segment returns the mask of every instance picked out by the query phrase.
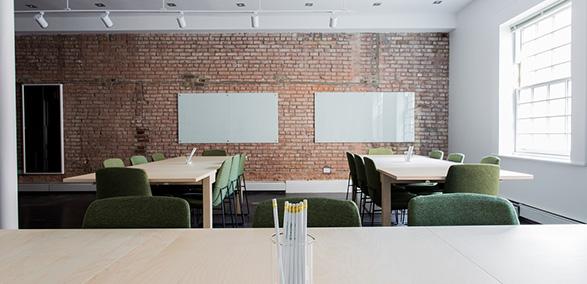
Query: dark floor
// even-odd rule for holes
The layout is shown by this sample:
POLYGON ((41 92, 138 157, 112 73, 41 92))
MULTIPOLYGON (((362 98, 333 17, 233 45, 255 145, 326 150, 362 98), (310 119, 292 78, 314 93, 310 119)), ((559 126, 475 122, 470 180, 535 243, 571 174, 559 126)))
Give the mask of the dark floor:
MULTIPOLYGON (((57 228, 80 228, 82 223, 84 213, 89 204, 95 199, 95 192, 74 192, 50 193, 30 192, 30 193, 19 193, 19 228, 26 229, 57 228)), ((249 192, 249 199, 251 210, 251 215, 246 218, 244 227, 250 227, 250 221, 255 207, 259 202, 276 197, 285 197, 286 193, 274 192, 249 192)), ((325 197, 341 199, 345 199, 345 194, 287 194, 287 197, 325 197)), ((215 213, 215 225, 219 226, 221 221, 220 216, 215 213)))
MULTIPOLYGON (((74 192, 50 193, 30 192, 30 193, 19 193, 19 225, 21 229, 73 228, 80 228, 86 208, 95 198, 95 192, 74 192)), ((245 220, 244 227, 250 227, 255 207, 259 202, 276 197, 324 197, 336 199, 345 199, 345 194, 336 193, 294 194, 286 194, 282 192, 249 192, 250 214, 245 220)), ((373 224, 371 224, 371 219, 368 213, 363 221, 364 226, 376 225, 380 225, 380 216, 376 213, 373 224)), ((221 219, 219 214, 215 214, 214 218, 215 222, 215 228, 221 226, 221 219)), ((522 220, 522 223, 527 223, 522 220)))

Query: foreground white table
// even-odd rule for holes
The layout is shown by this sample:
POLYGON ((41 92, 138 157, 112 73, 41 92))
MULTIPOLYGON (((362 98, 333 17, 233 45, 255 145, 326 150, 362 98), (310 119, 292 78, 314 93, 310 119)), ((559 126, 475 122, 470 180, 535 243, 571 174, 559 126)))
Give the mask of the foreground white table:
MULTIPOLYGON (((449 167, 457 163, 442 160, 434 159, 422 156, 413 156, 411 162, 406 162, 404 155, 365 155, 373 160, 381 176, 382 192, 382 226, 391 226, 391 184, 405 184, 429 181, 443 183, 446 177, 449 167)), ((505 170, 501 169, 500 174, 500 180, 533 180, 533 175, 505 170)))
MULTIPOLYGON (((317 238, 314 247, 314 283, 546 283, 587 283, 587 272, 584 268, 587 258, 587 225, 559 225, 545 226, 533 225, 528 226, 476 227, 391 227, 313 229, 309 232, 317 238)), ((6 283, 272 283, 272 260, 271 229, 204 229, 204 230, 40 230, 0 231, 0 282, 6 283)))
MULTIPOLYGON (((232 156, 199 156, 193 157, 192 164, 188 165, 185 163, 186 157, 179 157, 130 167, 143 169, 146 173, 151 184, 170 184, 189 185, 202 184, 203 188, 203 228, 211 228, 213 223, 212 206, 212 185, 215 181, 216 170, 220 168, 223 161, 232 156)), ((95 183, 95 173, 65 178, 62 182, 71 183, 95 183)))

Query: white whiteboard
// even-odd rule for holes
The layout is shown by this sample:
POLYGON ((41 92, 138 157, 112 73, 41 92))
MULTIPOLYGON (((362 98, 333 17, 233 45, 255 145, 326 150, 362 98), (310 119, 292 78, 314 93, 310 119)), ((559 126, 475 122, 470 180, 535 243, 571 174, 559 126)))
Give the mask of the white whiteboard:
POLYGON ((178 135, 179 143, 278 143, 278 95, 274 93, 197 93, 195 94, 178 94, 178 135))
POLYGON ((341 93, 330 92, 326 93, 315 93, 315 142, 414 142, 415 118, 414 114, 415 106, 415 94, 411 92, 349 92, 341 93))

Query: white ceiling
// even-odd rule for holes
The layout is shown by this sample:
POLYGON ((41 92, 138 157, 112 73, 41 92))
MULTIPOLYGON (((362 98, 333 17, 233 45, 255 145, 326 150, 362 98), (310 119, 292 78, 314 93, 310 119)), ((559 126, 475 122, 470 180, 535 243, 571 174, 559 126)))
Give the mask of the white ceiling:
MULTIPOLYGON (((441 4, 433 5, 434 0, 69 0, 69 7, 73 10, 158 10, 162 9, 177 10, 236 11, 249 11, 253 10, 266 11, 275 11, 292 10, 301 11, 324 10, 346 10, 358 12, 387 12, 448 13, 456 13, 473 0, 443 0, 441 4), (95 3, 103 3, 105 7, 96 7, 95 3), (174 3, 176 7, 169 7, 166 3, 174 3), (244 3, 245 7, 238 7, 236 3, 244 3), (372 6, 377 2, 382 4, 379 6, 372 6), (309 7, 304 4, 311 3, 314 4, 309 7)), ((19 11, 38 10, 51 10, 66 9, 68 0, 15 0, 15 10, 19 11), (28 8, 27 4, 36 6, 38 8, 28 8)))
POLYGON ((186 31, 276 31, 332 31, 328 23, 331 11, 336 11, 338 19, 337 31, 449 31, 454 29, 455 17, 456 13, 474 0, 443 0, 441 4, 435 5, 433 0, 69 0, 70 12, 55 12, 66 10, 68 0, 14 0, 16 13, 15 26, 17 32, 92 32, 165 31, 181 30, 186 31), (179 29, 175 20, 177 13, 157 13, 161 11, 186 11, 187 28, 179 29), (32 19, 35 11, 45 11, 45 17, 49 23, 48 29, 41 29, 32 19), (105 10, 111 11, 111 17, 115 24, 112 28, 107 29, 96 18, 105 10), (250 17, 252 12, 258 12, 260 19, 260 27, 252 29, 250 17), (102 3, 106 7, 97 7, 96 3, 102 3), (242 3, 245 7, 238 7, 236 3, 242 3), (147 13, 137 13, 131 11, 144 11, 147 13), (85 13, 74 13, 83 9, 85 13), (379 6, 373 5, 380 2, 379 6))

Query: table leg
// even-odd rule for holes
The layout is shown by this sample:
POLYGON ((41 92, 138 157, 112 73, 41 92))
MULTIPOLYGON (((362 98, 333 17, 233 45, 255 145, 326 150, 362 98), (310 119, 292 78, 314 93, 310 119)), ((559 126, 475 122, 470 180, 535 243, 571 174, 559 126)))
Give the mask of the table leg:
POLYGON ((236 210, 236 214, 241 214, 241 205, 242 195, 241 197, 242 192, 240 191, 236 191, 235 194, 236 210))
POLYGON ((203 181, 203 215, 202 213, 203 219, 203 228, 213 228, 213 219, 212 196, 212 183, 213 185, 212 177, 208 175, 203 181))
POLYGON ((391 226, 391 191, 392 179, 384 174, 380 174, 381 183, 382 189, 381 214, 382 226, 391 226))

